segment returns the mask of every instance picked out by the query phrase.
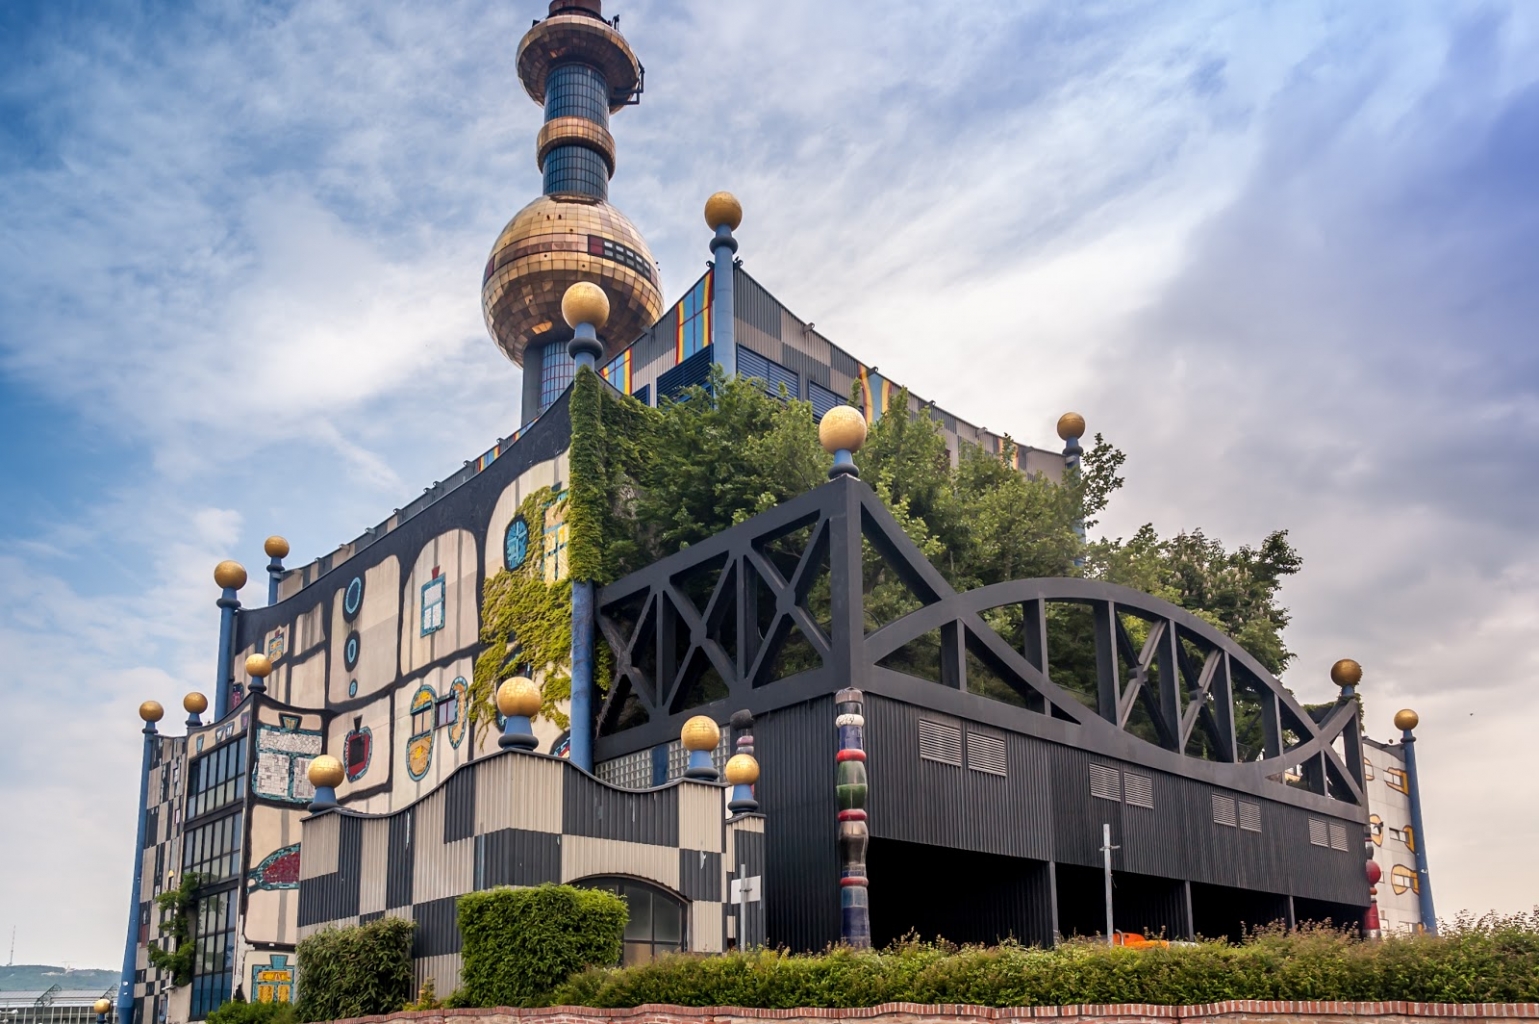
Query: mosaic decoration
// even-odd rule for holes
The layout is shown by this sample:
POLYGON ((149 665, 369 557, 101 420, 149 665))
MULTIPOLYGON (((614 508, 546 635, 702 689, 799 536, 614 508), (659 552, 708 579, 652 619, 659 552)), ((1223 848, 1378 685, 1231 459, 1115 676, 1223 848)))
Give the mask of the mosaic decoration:
POLYGON ((478 458, 476 464, 476 472, 482 472, 497 459, 501 453, 501 445, 494 445, 491 449, 478 458))
POLYGON ((315 794, 306 774, 310 761, 323 751, 323 735, 321 730, 301 730, 299 716, 283 715, 279 726, 259 725, 257 732, 256 755, 252 784, 254 794, 263 798, 295 804, 307 803, 315 794))
POLYGON ((425 636, 442 629, 445 623, 446 580, 440 574, 440 567, 435 566, 432 571, 432 578, 421 587, 421 624, 420 635, 425 636))
POLYGON ((355 727, 345 736, 344 747, 345 759, 344 764, 347 780, 352 782, 363 776, 367 771, 372 759, 372 733, 369 727, 362 726, 359 721, 355 719, 355 727))
POLYGON ((527 558, 529 543, 529 528, 525 519, 520 515, 510 522, 505 532, 504 555, 504 563, 506 570, 515 570, 521 566, 527 558))
POLYGON ((548 751, 549 754, 560 758, 569 759, 570 755, 570 729, 560 734, 552 743, 548 751))
POLYGON ((278 628, 268 642, 267 658, 275 662, 282 657, 286 650, 286 639, 285 632, 282 628, 278 628))
POLYGON ((836 786, 839 809, 838 839, 841 863, 841 940, 855 948, 869 948, 871 942, 866 857, 868 842, 866 803, 868 785, 863 744, 863 692, 857 689, 847 687, 836 695, 839 748, 836 754, 836 786))
POLYGON ((252 980, 251 989, 253 1001, 265 1003, 290 1003, 294 1002, 295 971, 296 965, 290 964, 290 956, 286 954, 270 954, 267 964, 254 964, 252 968, 252 980))
POLYGON ((712 288, 713 274, 707 272, 676 306, 675 356, 677 365, 712 343, 712 288))
POLYGON ((298 843, 278 849, 270 854, 250 871, 250 884, 253 889, 268 890, 298 889, 299 885, 300 871, 300 847, 298 843))
POLYGON ((450 692, 456 703, 456 717, 449 727, 449 736, 452 747, 458 748, 465 737, 468 726, 468 682, 463 676, 454 678, 450 687, 450 692))
POLYGON ((631 395, 633 381, 632 358, 632 350, 628 348, 601 370, 601 376, 623 394, 631 395))
POLYGON ((356 630, 349 633, 344 643, 343 659, 346 669, 350 671, 356 668, 359 659, 361 639, 356 630))
POLYGON ((364 592, 364 582, 361 575, 353 578, 349 583, 344 594, 343 609, 344 619, 350 623, 359 612, 364 592))
POLYGON ((423 683, 414 694, 409 705, 411 716, 411 734, 406 745, 406 767, 411 778, 416 782, 424 778, 430 768, 434 735, 436 694, 432 688, 423 683))

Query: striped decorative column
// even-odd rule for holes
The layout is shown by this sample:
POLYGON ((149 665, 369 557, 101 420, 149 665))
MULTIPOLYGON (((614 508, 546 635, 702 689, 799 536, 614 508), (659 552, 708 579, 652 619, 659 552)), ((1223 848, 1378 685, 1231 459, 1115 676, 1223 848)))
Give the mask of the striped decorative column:
POLYGON ((839 748, 836 755, 836 780, 839 808, 839 847, 841 863, 841 940, 849 946, 860 949, 870 948, 871 942, 868 885, 866 859, 869 837, 865 807, 868 787, 863 738, 863 693, 858 689, 846 688, 836 695, 839 748))

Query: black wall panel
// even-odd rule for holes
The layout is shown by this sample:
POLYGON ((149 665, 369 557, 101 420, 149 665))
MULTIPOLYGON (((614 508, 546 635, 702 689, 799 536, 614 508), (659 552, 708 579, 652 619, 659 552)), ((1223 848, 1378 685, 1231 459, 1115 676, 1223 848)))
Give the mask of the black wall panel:
POLYGON ((447 843, 469 838, 474 834, 475 812, 475 780, 477 772, 471 767, 462 767, 454 772, 444 784, 444 818, 443 841, 447 843))
POLYGON ((457 922, 456 909, 456 897, 451 896, 413 906, 413 918, 417 926, 413 939, 412 957, 416 958, 458 953, 461 948, 461 937, 457 922))
POLYGON ((482 889, 504 885, 531 886, 561 882, 561 859, 560 836, 552 833, 510 828, 485 834, 478 839, 477 849, 476 886, 482 889))
POLYGON ((414 874, 414 864, 411 840, 416 808, 409 808, 391 817, 388 824, 387 855, 386 906, 392 908, 411 904, 414 874))
POLYGON ((618 791, 586 776, 569 773, 564 783, 563 832, 569 834, 652 844, 678 846, 678 787, 648 792, 618 791))
POLYGON ((721 890, 721 853, 681 848, 679 852, 680 893, 688 899, 720 902, 725 898, 721 890))
POLYGON ((765 883, 767 943, 797 950, 818 949, 840 937, 839 868, 836 844, 838 810, 833 776, 837 741, 833 700, 831 695, 770 712, 756 718, 754 731, 756 756, 763 767, 756 794, 767 820, 765 883))

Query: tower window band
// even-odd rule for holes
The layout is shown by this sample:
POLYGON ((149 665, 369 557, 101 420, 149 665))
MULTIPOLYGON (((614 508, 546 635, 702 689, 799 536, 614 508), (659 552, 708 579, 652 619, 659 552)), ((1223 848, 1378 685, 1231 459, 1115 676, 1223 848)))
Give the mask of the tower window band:
POLYGON ((601 154, 582 146, 568 145, 554 148, 546 157, 543 168, 543 188, 546 195, 574 193, 607 200, 608 169, 601 154))
POLYGON ((567 350, 567 343, 562 341, 548 344, 542 353, 541 373, 540 409, 541 413, 552 404, 571 383, 575 375, 575 362, 567 350))
POLYGON ((571 63, 558 66, 549 73, 546 83, 545 120, 549 121, 559 117, 576 116, 608 126, 608 87, 604 76, 597 69, 585 64, 571 63))

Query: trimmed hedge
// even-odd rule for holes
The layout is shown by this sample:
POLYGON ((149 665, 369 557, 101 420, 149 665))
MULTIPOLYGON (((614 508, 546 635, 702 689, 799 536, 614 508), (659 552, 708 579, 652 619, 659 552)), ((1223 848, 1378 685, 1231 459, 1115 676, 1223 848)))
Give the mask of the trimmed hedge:
POLYGON ((1539 913, 1529 917, 1455 921, 1442 937, 1410 936, 1367 942, 1329 929, 1257 932, 1241 945, 1208 942, 1138 949, 1074 940, 1051 950, 1017 945, 960 948, 909 941, 875 953, 836 948, 822 954, 800 955, 764 950, 709 957, 671 956, 641 967, 584 971, 550 994, 549 1003, 611 1008, 658 1004, 776 1008, 860 1007, 889 1002, 1022 1006, 1100 1003, 1200 1004, 1233 999, 1333 1000, 1404 1000, 1459 1003, 1539 1001, 1539 913))
POLYGON ((295 1011, 299 1021, 325 1021, 396 1012, 413 996, 414 976, 411 952, 415 923, 401 918, 383 918, 362 926, 322 931, 299 942, 297 950, 299 1000, 295 1011))
POLYGON ((628 911, 624 901, 610 892, 559 885, 519 889, 505 887, 462 895, 456 904, 463 941, 462 989, 451 999, 456 1006, 520 1006, 547 1005, 547 995, 576 971, 619 962, 628 911))

